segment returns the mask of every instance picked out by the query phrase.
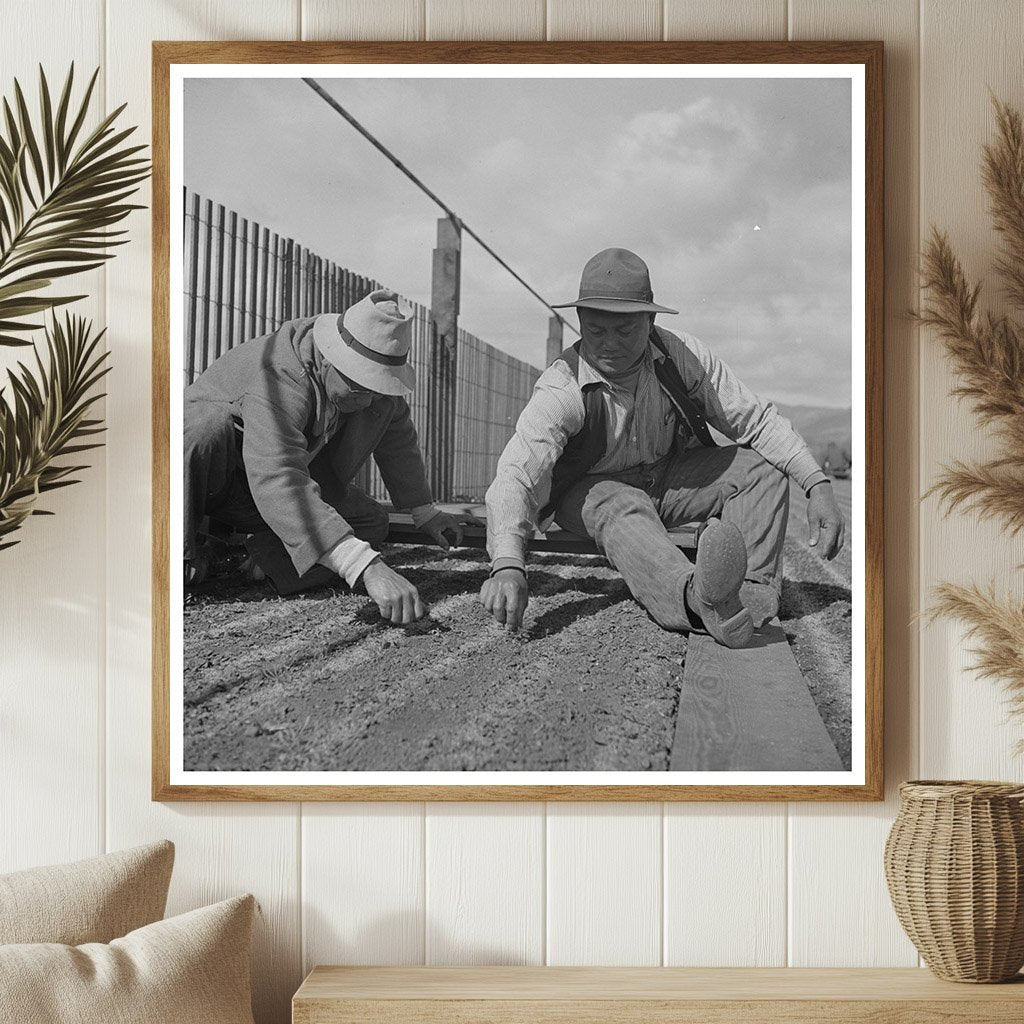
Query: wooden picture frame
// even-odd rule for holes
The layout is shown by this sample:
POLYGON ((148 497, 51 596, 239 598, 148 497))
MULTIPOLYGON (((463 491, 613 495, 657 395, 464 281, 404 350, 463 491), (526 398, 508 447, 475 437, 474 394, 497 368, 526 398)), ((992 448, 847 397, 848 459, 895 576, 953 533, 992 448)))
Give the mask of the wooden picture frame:
POLYGON ((793 801, 880 800, 883 796, 883 96, 883 47, 881 42, 661 42, 513 43, 491 42, 161 42, 153 42, 153 437, 153 637, 152 794, 154 800, 403 801, 473 800, 636 801, 776 800, 793 801), (527 782, 437 782, 432 772, 405 772, 401 782, 365 782, 365 772, 334 772, 328 781, 246 781, 233 772, 222 780, 193 781, 174 758, 182 749, 180 709, 172 704, 173 600, 180 537, 172 536, 172 449, 180 450, 180 440, 171 430, 171 410, 180 386, 172 373, 172 349, 181 339, 172 336, 172 304, 180 304, 180 294, 172 294, 172 238, 181 228, 172 218, 181 184, 172 165, 172 112, 180 102, 174 76, 194 65, 340 65, 364 67, 371 78, 374 64, 408 65, 411 71, 430 65, 485 65, 497 71, 504 65, 669 67, 751 65, 767 68, 785 65, 848 69, 863 112, 863 138, 853 129, 854 167, 862 168, 863 182, 851 171, 855 197, 862 183, 862 224, 853 216, 853 274, 863 282, 863 308, 853 308, 853 351, 863 337, 862 523, 852 524, 863 556, 863 638, 853 635, 855 661, 859 656, 863 674, 853 716, 863 724, 861 734, 854 737, 854 768, 814 781, 793 784, 780 777, 772 781, 676 782, 670 770, 666 782, 642 779, 564 782, 557 771, 527 782))

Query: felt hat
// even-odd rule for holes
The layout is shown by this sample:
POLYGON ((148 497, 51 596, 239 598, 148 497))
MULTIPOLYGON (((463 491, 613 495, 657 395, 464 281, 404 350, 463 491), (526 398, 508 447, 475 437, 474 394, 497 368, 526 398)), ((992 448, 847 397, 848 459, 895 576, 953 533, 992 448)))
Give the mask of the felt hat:
POLYGON ((577 307, 620 313, 653 312, 677 313, 678 311, 654 303, 648 267, 641 258, 629 250, 618 248, 609 248, 598 253, 589 260, 583 269, 577 301, 555 304, 553 308, 577 307))
POLYGON ((415 370, 409 362, 413 316, 402 311, 397 293, 378 288, 339 315, 333 313, 320 315, 314 323, 314 342, 324 358, 340 372, 360 385, 377 393, 388 395, 406 395, 414 389, 416 380, 415 370))

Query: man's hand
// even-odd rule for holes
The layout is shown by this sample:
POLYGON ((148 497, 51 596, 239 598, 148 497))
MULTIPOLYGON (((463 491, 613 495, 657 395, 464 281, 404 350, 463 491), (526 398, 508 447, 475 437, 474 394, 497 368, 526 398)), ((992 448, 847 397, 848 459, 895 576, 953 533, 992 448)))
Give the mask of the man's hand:
POLYGON ((463 545, 463 525, 474 525, 485 528, 487 524, 475 516, 467 513, 455 515, 439 510, 432 518, 421 527, 422 531, 430 535, 443 550, 448 551, 453 545, 458 547, 463 545))
POLYGON ((427 613, 427 608, 421 600, 415 587, 409 581, 386 565, 381 559, 377 558, 367 566, 361 576, 368 595, 375 601, 383 618, 395 624, 408 624, 421 618, 427 613))
POLYGON ((480 596, 480 600, 484 607, 499 623, 506 624, 511 631, 516 632, 522 623, 529 596, 529 590, 526 576, 522 571, 512 568, 505 568, 498 571, 482 585, 480 596))
POLYGON ((826 481, 813 486, 808 495, 807 516, 809 532, 809 546, 818 549, 822 557, 831 560, 841 551, 845 540, 845 521, 836 501, 831 483, 826 481))

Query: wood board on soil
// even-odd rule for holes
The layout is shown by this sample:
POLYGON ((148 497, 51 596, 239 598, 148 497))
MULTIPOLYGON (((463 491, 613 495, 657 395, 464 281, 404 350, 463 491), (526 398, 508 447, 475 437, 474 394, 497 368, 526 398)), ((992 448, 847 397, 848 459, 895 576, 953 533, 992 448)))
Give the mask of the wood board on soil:
MULTIPOLYGON (((349 593, 342 584, 282 600, 266 584, 247 584, 230 571, 217 577, 185 608, 185 767, 190 770, 665 770, 669 769, 687 639, 661 630, 633 600, 619 575, 600 557, 537 555, 531 561, 531 600, 522 631, 512 635, 488 617, 476 598, 488 571, 478 552, 392 547, 384 557, 418 587, 431 608, 429 618, 406 628, 384 624, 367 596, 349 593)), ((828 564, 807 549, 802 495, 793 499, 780 620, 823 721, 846 767, 850 760, 850 550, 828 564)), ((849 510, 848 482, 837 481, 837 491, 849 510)))

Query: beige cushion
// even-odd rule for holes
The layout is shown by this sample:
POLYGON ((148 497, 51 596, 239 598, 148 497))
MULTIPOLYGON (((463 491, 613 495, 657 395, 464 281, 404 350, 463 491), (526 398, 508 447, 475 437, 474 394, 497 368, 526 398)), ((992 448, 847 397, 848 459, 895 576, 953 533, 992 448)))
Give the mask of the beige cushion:
POLYGON ((255 900, 245 895, 146 926, 106 945, 23 944, 0 946, 0 1021, 26 1024, 251 1024, 250 940, 255 900))
POLYGON ((42 867, 0 876, 0 944, 42 942, 76 945, 91 942, 108 942, 163 917, 174 858, 174 845, 167 840, 68 864, 42 867))

